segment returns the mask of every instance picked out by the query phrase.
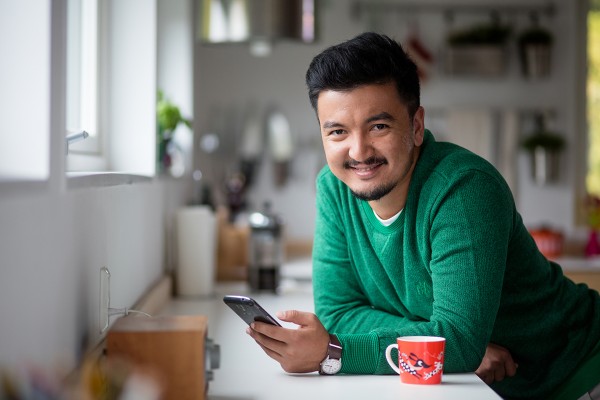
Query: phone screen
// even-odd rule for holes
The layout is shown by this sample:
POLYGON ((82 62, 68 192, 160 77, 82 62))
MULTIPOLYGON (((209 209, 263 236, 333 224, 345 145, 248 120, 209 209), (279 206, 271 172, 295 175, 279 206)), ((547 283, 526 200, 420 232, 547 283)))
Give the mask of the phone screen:
POLYGON ((278 326, 282 326, 277 321, 252 298, 245 296, 238 296, 228 295, 223 298, 225 303, 249 325, 255 321, 262 322, 278 326))

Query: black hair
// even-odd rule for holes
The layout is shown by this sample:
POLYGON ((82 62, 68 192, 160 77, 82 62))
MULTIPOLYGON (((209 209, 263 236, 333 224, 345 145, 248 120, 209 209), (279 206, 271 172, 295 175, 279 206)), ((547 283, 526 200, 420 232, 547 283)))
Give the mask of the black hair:
POLYGON ((410 117, 412 118, 420 105, 420 88, 417 67, 400 45, 388 36, 371 32, 366 32, 352 39, 330 47, 314 57, 306 73, 306 82, 309 92, 309 98, 313 109, 317 112, 317 102, 320 92, 326 90, 344 91, 368 84, 383 84, 394 82, 400 97, 405 103, 410 117))

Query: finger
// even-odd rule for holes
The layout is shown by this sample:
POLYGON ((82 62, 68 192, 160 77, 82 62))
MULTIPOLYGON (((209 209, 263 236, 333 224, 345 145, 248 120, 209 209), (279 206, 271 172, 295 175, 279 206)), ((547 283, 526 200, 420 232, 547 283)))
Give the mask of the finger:
POLYGON ((315 324, 318 320, 314 314, 309 312, 305 312, 296 310, 289 310, 285 311, 280 311, 276 313, 276 316, 283 321, 288 322, 294 323, 294 324, 302 326, 306 326, 315 324))
POLYGON ((497 382, 502 381, 505 377, 506 373, 505 369, 503 365, 497 365, 493 370, 493 380, 497 382))
POLYGON ((268 356, 280 363, 283 358, 282 355, 275 351, 263 345, 257 341, 256 343, 257 343, 268 356))
POLYGON ((518 366, 511 357, 505 361, 505 371, 507 376, 511 377, 515 375, 517 371, 518 366))
POLYGON ((479 368, 475 373, 483 382, 489 385, 489 384, 493 383, 493 378, 491 374, 481 372, 479 368))
POLYGON ((289 339, 289 332, 292 330, 262 322, 253 322, 248 328, 263 335, 281 342, 287 342, 289 339))
POLYGON ((266 328, 261 325, 265 325, 269 326, 269 324, 253 323, 246 331, 261 347, 265 347, 282 355, 285 345, 285 343, 270 336, 262 333, 254 328, 266 328))

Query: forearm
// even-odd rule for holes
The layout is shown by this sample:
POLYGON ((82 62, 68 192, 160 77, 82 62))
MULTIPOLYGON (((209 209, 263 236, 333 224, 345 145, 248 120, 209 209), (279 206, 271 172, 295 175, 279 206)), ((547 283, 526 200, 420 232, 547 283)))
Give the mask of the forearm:
MULTIPOLYGON (((367 307, 352 308, 345 312, 345 316, 326 326, 329 331, 337 335, 344 349, 343 359, 344 359, 342 372, 354 374, 388 374, 393 373, 386 361, 384 353, 387 346, 395 342, 397 337, 418 335, 427 336, 441 336, 447 339, 445 372, 472 372, 480 365, 485 349, 485 345, 479 346, 477 338, 467 337, 468 328, 461 329, 450 322, 444 323, 437 321, 412 321, 402 317, 367 307)), ((322 313, 324 319, 330 321, 326 313, 322 313)))

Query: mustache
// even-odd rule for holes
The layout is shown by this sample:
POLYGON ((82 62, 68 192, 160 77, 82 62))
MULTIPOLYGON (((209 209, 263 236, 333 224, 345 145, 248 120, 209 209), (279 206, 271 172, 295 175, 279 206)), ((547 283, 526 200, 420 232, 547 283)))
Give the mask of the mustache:
POLYGON ((343 165, 345 169, 353 168, 361 164, 366 166, 380 164, 387 164, 387 160, 385 158, 372 156, 363 161, 351 160, 345 161, 343 165))

